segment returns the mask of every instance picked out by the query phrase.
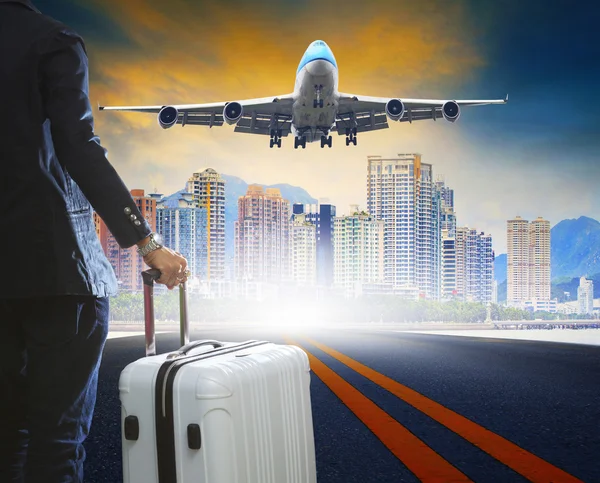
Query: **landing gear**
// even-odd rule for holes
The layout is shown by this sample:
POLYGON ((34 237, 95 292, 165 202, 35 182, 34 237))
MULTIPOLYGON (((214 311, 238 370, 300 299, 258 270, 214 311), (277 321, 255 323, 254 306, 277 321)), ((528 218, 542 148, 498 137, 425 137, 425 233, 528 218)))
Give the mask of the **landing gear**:
POLYGON ((323 149, 326 144, 330 149, 332 146, 332 137, 330 136, 323 136, 325 135, 321 136, 321 149, 322 147, 323 149))
POLYGON ((321 85, 316 85, 314 86, 315 90, 316 99, 313 100, 313 108, 317 108, 317 106, 321 108, 324 106, 323 99, 321 99, 321 94, 323 86, 321 85))
POLYGON ((357 129, 355 128, 349 129, 351 128, 346 128, 346 146, 347 146, 351 143, 353 143, 356 147, 357 143, 357 129))
POLYGON ((300 145, 304 150, 306 147, 306 136, 302 136, 300 137, 296 137, 294 141, 294 148, 297 149, 300 145))
POLYGON ((281 148, 281 142, 282 130, 273 130, 273 128, 270 132, 270 148, 273 148, 276 144, 278 148, 281 148))

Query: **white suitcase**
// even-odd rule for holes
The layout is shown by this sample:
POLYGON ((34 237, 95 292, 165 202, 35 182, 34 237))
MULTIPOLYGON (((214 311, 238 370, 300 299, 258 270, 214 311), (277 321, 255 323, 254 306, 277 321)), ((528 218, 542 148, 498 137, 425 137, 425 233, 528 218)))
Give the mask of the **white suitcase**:
POLYGON ((153 310, 153 282, 160 274, 153 270, 143 271, 144 283, 146 335, 146 357, 128 365, 121 373, 119 387, 122 410, 122 447, 124 483, 316 483, 316 466, 310 392, 310 368, 306 353, 294 346, 278 345, 265 341, 249 341, 241 343, 210 341, 189 342, 185 285, 180 286, 182 348, 175 353, 155 355, 154 317, 153 310))

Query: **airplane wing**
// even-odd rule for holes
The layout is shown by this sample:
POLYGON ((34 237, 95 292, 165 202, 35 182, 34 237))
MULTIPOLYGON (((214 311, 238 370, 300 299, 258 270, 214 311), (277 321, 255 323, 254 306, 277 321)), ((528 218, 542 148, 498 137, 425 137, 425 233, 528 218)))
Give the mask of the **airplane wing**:
POLYGON ((238 103, 241 107, 242 114, 236 124, 235 132, 269 135, 271 129, 277 129, 281 131, 281 136, 286 136, 290 133, 291 127, 293 97, 292 93, 280 96, 234 101, 199 104, 171 105, 139 106, 98 106, 99 110, 106 111, 117 111, 151 113, 159 116, 159 124, 164 128, 171 127, 176 124, 183 126, 187 125, 217 126, 221 126, 227 121, 224 117, 224 109, 230 104, 238 103), (161 120, 161 111, 164 115, 162 124, 161 120))
MULTIPOLYGON (((386 105, 392 98, 383 98, 340 93, 338 114, 336 122, 336 129, 340 135, 345 134, 347 128, 357 127, 357 132, 363 132, 388 128, 388 117, 386 113, 386 105)), ((494 104, 503 104, 508 102, 508 94, 505 99, 493 100, 453 100, 423 99, 400 99, 404 106, 404 111, 398 122, 410 122, 422 120, 436 120, 444 117, 442 111, 444 104, 450 101, 455 102, 460 108, 464 107, 494 104)))

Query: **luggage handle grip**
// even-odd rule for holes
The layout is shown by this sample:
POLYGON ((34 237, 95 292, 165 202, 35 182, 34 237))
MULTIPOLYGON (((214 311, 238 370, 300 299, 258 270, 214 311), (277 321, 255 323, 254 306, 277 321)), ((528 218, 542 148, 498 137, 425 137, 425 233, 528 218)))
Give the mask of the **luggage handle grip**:
POLYGON ((203 340, 201 341, 194 341, 187 344, 177 351, 169 355, 169 359, 178 357, 186 355, 192 350, 199 347, 206 345, 212 345, 215 349, 219 348, 224 347, 223 343, 213 340, 203 340))
MULTIPOLYGON (((154 307, 153 294, 154 290, 154 282, 160 278, 161 274, 160 270, 156 269, 150 269, 142 272, 142 278, 144 286, 144 306, 146 356, 156 355, 155 328, 154 307)), ((180 345, 185 347, 189 342, 189 326, 186 282, 179 284, 180 300, 180 345)))
POLYGON ((178 351, 185 355, 191 350, 198 347, 205 345, 212 345, 214 349, 224 347, 224 343, 213 340, 203 340, 201 341, 194 341, 184 346, 178 351))
POLYGON ((143 271, 142 274, 143 284, 152 286, 154 282, 160 278, 161 274, 160 270, 156 269, 148 269, 150 270, 143 271))

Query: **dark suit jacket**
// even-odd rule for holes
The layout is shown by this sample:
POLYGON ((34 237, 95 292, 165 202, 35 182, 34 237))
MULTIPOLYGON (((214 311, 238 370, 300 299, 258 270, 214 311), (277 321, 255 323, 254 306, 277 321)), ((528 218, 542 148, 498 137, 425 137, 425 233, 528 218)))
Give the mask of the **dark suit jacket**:
POLYGON ((106 152, 94 132, 92 112, 88 96, 88 66, 84 43, 80 36, 62 23, 41 14, 26 0, 0 0, 0 270, 0 298, 77 294, 103 296, 115 294, 117 287, 115 275, 102 250, 93 224, 93 209, 102 218, 122 248, 130 247, 150 233, 150 228, 140 213, 127 188, 107 159, 106 152))

